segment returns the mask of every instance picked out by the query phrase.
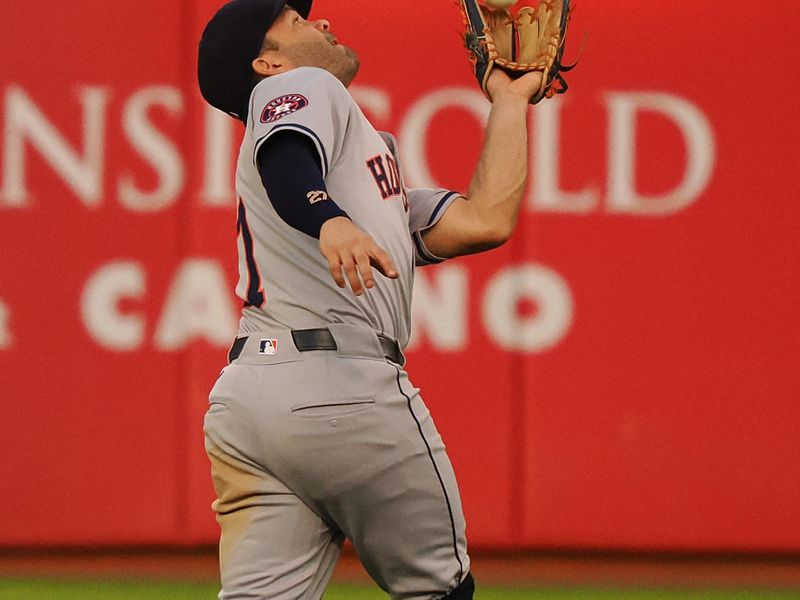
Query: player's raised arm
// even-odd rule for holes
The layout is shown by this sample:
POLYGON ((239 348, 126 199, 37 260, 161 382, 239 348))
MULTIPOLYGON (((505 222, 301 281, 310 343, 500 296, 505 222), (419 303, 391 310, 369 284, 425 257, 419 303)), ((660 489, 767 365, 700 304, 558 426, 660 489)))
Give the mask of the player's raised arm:
POLYGON ((428 250, 439 257, 446 258, 488 250, 497 247, 509 239, 515 227, 528 176, 528 137, 527 116, 530 97, 540 88, 542 75, 536 71, 514 80, 498 69, 490 74, 487 86, 493 100, 481 154, 469 187, 467 198, 459 198, 452 202, 436 225, 424 232, 423 239, 428 250))
POLYGON ((485 94, 493 103, 487 127, 483 150, 469 188, 468 199, 460 198, 450 204, 442 218, 422 235, 428 251, 442 258, 477 252, 495 247, 505 242, 513 232, 527 181, 528 157, 527 107, 553 95, 566 92, 568 86, 562 74, 575 66, 562 63, 564 43, 571 12, 570 0, 552 0, 541 2, 536 9, 528 6, 514 7, 514 0, 458 0, 465 26, 464 37, 475 75, 485 94))

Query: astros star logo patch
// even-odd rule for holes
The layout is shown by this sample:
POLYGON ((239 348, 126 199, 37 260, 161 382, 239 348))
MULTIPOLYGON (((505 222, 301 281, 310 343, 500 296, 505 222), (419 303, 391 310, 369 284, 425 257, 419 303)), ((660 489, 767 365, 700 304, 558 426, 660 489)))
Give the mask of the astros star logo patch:
POLYGON ((278 97, 272 100, 267 104, 262 112, 260 119, 262 123, 270 123, 295 112, 309 105, 307 98, 299 94, 289 94, 278 97))

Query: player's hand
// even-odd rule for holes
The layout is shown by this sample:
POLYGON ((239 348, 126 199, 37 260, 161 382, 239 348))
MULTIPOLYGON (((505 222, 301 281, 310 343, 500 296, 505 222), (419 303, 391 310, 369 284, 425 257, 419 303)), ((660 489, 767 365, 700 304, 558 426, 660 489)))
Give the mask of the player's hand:
POLYGON ((487 83, 487 89, 491 97, 493 102, 495 102, 502 97, 510 95, 522 98, 527 103, 540 88, 542 81, 543 73, 536 71, 529 72, 517 78, 512 78, 500 68, 494 68, 490 74, 487 83))
POLYGON ((328 263, 331 274, 339 288, 345 288, 347 280, 354 294, 359 297, 365 289, 374 287, 373 267, 386 277, 396 279, 398 275, 396 268, 388 253, 375 242, 372 237, 358 227, 345 217, 335 217, 325 222, 320 231, 320 251, 328 263))

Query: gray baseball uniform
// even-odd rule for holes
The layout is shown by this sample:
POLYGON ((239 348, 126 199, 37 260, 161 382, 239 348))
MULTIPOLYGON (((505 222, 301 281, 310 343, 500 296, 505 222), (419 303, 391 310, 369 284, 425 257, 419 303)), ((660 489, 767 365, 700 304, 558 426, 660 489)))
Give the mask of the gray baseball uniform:
POLYGON ((223 588, 219 598, 320 599, 335 565, 344 536, 351 540, 368 573, 394 598, 438 600, 457 587, 469 571, 464 521, 454 474, 439 435, 417 389, 409 381, 399 349, 408 344, 414 267, 439 261, 425 249, 420 232, 436 223, 456 194, 442 189, 405 189, 393 137, 375 131, 340 81, 323 69, 304 67, 265 79, 254 89, 237 168, 239 272, 238 294, 246 303, 231 361, 211 391, 205 426, 207 448, 218 498, 213 505, 222 531, 220 550, 223 588), (292 228, 277 215, 262 184, 254 157, 273 134, 288 130, 306 134, 316 146, 328 192, 341 208, 392 257, 400 277, 392 281, 377 274, 374 287, 360 296, 335 285, 317 240, 292 228), (322 329, 332 340, 309 338, 308 329, 322 329))

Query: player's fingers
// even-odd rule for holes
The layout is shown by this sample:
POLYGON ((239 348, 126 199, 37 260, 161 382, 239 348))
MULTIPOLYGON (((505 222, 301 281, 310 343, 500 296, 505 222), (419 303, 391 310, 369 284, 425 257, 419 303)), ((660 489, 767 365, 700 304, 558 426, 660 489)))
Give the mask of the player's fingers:
POLYGON ((371 263, 369 255, 365 252, 358 252, 355 257, 357 268, 364 285, 368 289, 374 287, 374 277, 372 273, 371 263))
POLYGON ((329 269, 332 276, 338 287, 342 288, 346 287, 346 283, 344 278, 342 274, 341 263, 338 257, 326 257, 328 261, 329 269))
POLYGON ((349 255, 342 258, 342 266, 346 277, 350 284, 351 289, 356 296, 361 295, 362 291, 362 285, 359 276, 355 260, 352 256, 349 255))
POLYGON ((376 244, 370 254, 371 263, 380 273, 389 278, 394 279, 398 277, 397 269, 388 253, 376 244))

